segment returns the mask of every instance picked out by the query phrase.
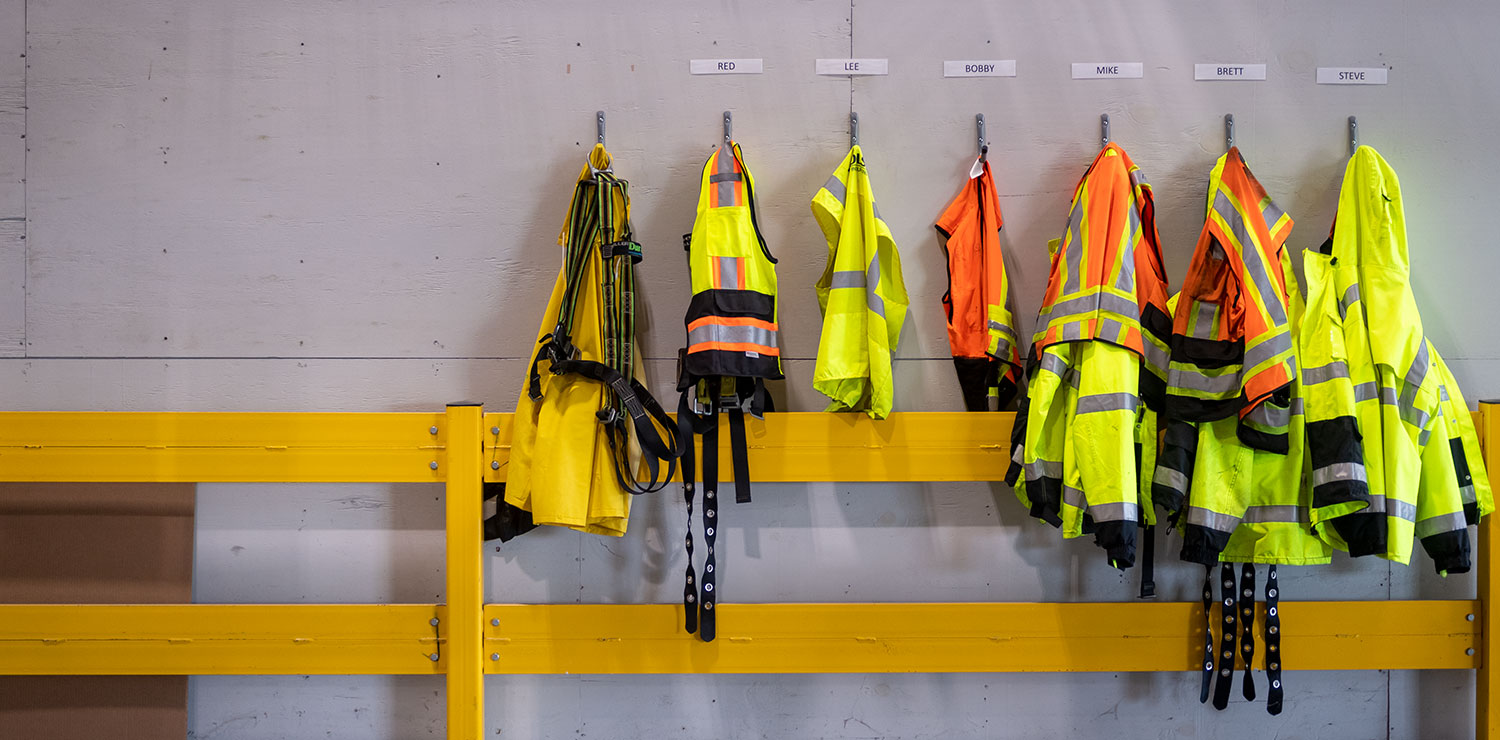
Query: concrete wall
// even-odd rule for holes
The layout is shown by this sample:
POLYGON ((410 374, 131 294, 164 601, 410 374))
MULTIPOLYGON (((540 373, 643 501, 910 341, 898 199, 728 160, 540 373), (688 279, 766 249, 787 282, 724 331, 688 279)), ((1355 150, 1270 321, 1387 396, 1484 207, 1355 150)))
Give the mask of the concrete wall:
MULTIPOLYGON (((572 181, 593 136, 593 110, 606 109, 617 172, 631 181, 648 294, 643 337, 653 384, 665 395, 689 289, 678 237, 691 227, 699 165, 719 139, 719 111, 730 108, 760 192, 767 239, 781 261, 787 408, 820 408, 809 382, 820 327, 812 288, 825 254, 807 202, 845 153, 847 113, 857 109, 877 197, 901 247, 914 309, 899 351, 897 410, 959 410, 939 302, 946 275, 931 223, 960 185, 973 155, 972 114, 986 113, 1022 319, 1028 323, 1046 280, 1045 240, 1060 233, 1072 187, 1096 149, 1099 112, 1155 185, 1169 275, 1180 281, 1199 227, 1207 171, 1222 148, 1221 115, 1235 112, 1240 144, 1260 179, 1297 222, 1292 249, 1321 243, 1333 215, 1349 114, 1404 177, 1417 293, 1427 326, 1472 400, 1500 391, 1500 333, 1487 330, 1500 257, 1483 217, 1492 179, 1480 151, 1500 113, 1487 62, 1500 5, 1484 2, 1171 3, 871 2, 449 3, 0 0, 0 408, 33 410, 417 410, 465 397, 512 409, 542 304, 559 263, 554 241, 572 181), (1389 66, 1388 87, 1340 88, 1312 84, 1316 65, 1389 66), (811 74, 815 57, 889 57, 890 76, 852 80, 811 74), (944 58, 1017 58, 1016 79, 941 79, 944 58), (1194 83, 1194 62, 1266 62, 1265 83, 1194 83), (1069 81, 1070 61, 1143 61, 1143 80, 1069 81), (760 76, 689 77, 688 58, 763 57, 760 76)), ((488 725, 505 737, 1462 737, 1471 734, 1471 673, 1289 673, 1286 713, 1274 719, 1244 701, 1219 714, 1196 703, 1196 674, 495 678, 488 683, 488 725)), ((762 485, 752 505, 727 508, 721 579, 728 601, 1123 600, 1134 594, 1134 576, 1113 573, 1090 543, 1064 543, 1025 516, 1003 485, 762 485)), ((195 595, 202 601, 441 601, 441 490, 430 486, 200 486, 195 595)), ((194 737, 440 737, 442 680, 374 677, 198 678, 192 684, 194 737)), ((490 554, 487 598, 531 602, 675 602, 680 596, 682 515, 672 495, 642 499, 624 541, 538 531, 490 554)), ((1409 568, 1343 558, 1327 568, 1286 569, 1285 598, 1469 597, 1472 578, 1437 579, 1424 559, 1409 568)), ((1199 570, 1167 563, 1158 570, 1164 599, 1196 599, 1199 570)))

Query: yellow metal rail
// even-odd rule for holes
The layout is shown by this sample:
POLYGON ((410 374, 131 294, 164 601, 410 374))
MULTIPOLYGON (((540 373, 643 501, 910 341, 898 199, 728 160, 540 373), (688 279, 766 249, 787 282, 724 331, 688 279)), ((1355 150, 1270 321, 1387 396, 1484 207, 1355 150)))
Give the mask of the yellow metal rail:
MULTIPOLYGON (((0 605, 0 674, 447 674, 449 737, 476 740, 483 735, 483 674, 541 673, 712 673, 1194 670, 1202 643, 1200 606, 1190 603, 1012 604, 724 604, 718 641, 708 645, 680 632, 680 605, 483 605, 482 601, 481 489, 483 480, 504 480, 512 415, 483 413, 478 405, 453 405, 444 413, 0 413, 0 481, 313 482, 439 482, 447 484, 447 605, 0 605)), ((1500 550, 1492 516, 1481 528, 1477 601, 1286 602, 1285 647, 1301 669, 1478 669, 1477 735, 1500 740, 1500 683, 1494 675, 1500 610, 1488 609, 1500 578, 1500 550)), ((751 463, 759 481, 991 481, 1003 477, 1012 414, 906 413, 876 423, 860 415, 787 413, 751 425, 751 463)), ((1500 405, 1482 404, 1480 426, 1490 470, 1500 470, 1500 452, 1488 440, 1500 439, 1500 405)))

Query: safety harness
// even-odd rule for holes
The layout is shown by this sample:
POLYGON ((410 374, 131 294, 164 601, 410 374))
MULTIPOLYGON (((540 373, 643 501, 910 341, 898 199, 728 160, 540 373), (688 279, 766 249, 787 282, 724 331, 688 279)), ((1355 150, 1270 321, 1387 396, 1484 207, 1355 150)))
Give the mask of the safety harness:
MULTIPOLYGON (((1200 702, 1207 703, 1211 695, 1214 707, 1219 710, 1227 708, 1233 683, 1237 632, 1243 635, 1238 649, 1244 664, 1242 695, 1248 702, 1257 698, 1250 670, 1255 648, 1254 628, 1256 572, 1254 564, 1242 563, 1238 586, 1235 580, 1235 565, 1226 562, 1220 564, 1222 623, 1219 651, 1215 651, 1213 635, 1213 566, 1206 566, 1203 597, 1205 639, 1200 702)), ((1265 662, 1268 682, 1267 711, 1274 716, 1280 714, 1283 706, 1281 667, 1279 598, 1279 585, 1276 565, 1272 563, 1269 567, 1265 594, 1266 620, 1264 639, 1267 651, 1265 662)))
POLYGON ((556 327, 542 338, 529 372, 528 394, 533 401, 542 399, 540 364, 545 358, 553 375, 577 374, 608 386, 610 399, 597 413, 613 456, 616 479, 622 489, 636 495, 661 490, 674 474, 680 452, 675 425, 647 389, 634 378, 635 292, 635 266, 642 258, 641 246, 634 239, 629 217, 628 183, 616 177, 610 168, 600 169, 590 167, 592 178, 579 181, 569 208, 565 257, 565 289, 556 327), (592 249, 600 249, 603 303, 601 326, 603 334, 603 362, 582 359, 571 337, 577 304, 592 249), (648 473, 645 482, 639 482, 631 448, 632 434, 648 473), (617 210, 623 216, 624 230, 614 234, 617 210))

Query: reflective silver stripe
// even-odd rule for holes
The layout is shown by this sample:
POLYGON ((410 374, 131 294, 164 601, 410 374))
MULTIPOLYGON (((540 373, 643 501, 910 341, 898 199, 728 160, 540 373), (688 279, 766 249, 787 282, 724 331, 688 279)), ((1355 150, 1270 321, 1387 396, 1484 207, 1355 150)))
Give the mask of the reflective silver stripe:
POLYGON ((1296 505, 1265 505, 1261 506, 1251 506, 1247 508, 1243 521, 1247 523, 1309 523, 1309 518, 1307 512, 1303 507, 1296 505))
POLYGON ((1080 387, 1080 375, 1077 368, 1071 368, 1063 375, 1063 381, 1070 387, 1076 390, 1080 387))
POLYGON ((1358 282, 1350 285, 1346 290, 1339 303, 1340 319, 1347 317, 1348 308, 1361 299, 1358 282))
POLYGON ((1311 483, 1315 487, 1329 483, 1341 481, 1358 481, 1363 482, 1367 481, 1365 468, 1362 463, 1333 463, 1313 469, 1311 476, 1311 483))
POLYGON ((1139 505, 1134 502, 1114 502, 1110 503, 1090 505, 1086 508, 1088 513, 1095 522, 1123 521, 1130 522, 1139 521, 1139 505))
POLYGON ((1405 409, 1414 407, 1419 390, 1425 379, 1430 363, 1430 359, 1427 340, 1423 339, 1418 351, 1404 377, 1400 397, 1400 405, 1405 409))
POLYGON ((1138 407, 1139 399, 1137 395, 1132 393, 1108 393, 1083 396, 1078 399, 1075 413, 1080 415, 1090 413, 1114 411, 1129 411, 1133 413, 1138 407))
POLYGON ((1377 383, 1370 381, 1354 385, 1354 393, 1356 402, 1359 402, 1376 399, 1377 395, 1377 383))
POLYGON ((1217 376, 1209 376, 1194 370, 1190 370, 1173 367, 1169 375, 1169 386, 1176 388, 1184 388, 1217 395, 1221 395, 1233 391, 1237 391, 1239 387, 1239 379, 1237 373, 1232 372, 1217 376))
POLYGON ((1168 369, 1169 363, 1169 356, 1168 352, 1153 341, 1149 334, 1143 331, 1143 342, 1142 342, 1144 354, 1150 366, 1164 372, 1168 369))
POLYGON ((1232 533, 1240 522, 1240 518, 1199 507, 1187 506, 1186 520, 1188 524, 1206 527, 1221 532, 1232 533))
POLYGON ((1450 396, 1447 389, 1446 385, 1439 385, 1439 393, 1440 401, 1447 402, 1451 400, 1450 396))
POLYGON ((1412 503, 1395 499, 1387 499, 1386 504, 1388 515, 1409 521, 1415 522, 1417 516, 1416 505, 1412 503))
POLYGON ((717 259, 719 270, 719 287, 725 289, 738 289, 738 278, 739 259, 734 257, 718 257, 717 259))
MULTIPOLYGON (((886 317, 883 298, 877 292, 880 281, 881 273, 878 253, 872 260, 867 271, 866 294, 868 309, 881 317, 886 317)), ((887 348, 893 351, 895 347, 887 348)))
POLYGON ((1194 326, 1190 336, 1201 339, 1214 339, 1213 324, 1219 308, 1215 303, 1195 300, 1195 313, 1194 326))
POLYGON ((1182 472, 1163 465, 1157 465, 1154 476, 1154 483, 1171 489, 1184 494, 1188 493, 1190 484, 1189 480, 1182 472))
POLYGON ((1423 428, 1421 432, 1418 435, 1418 443, 1419 447, 1425 447, 1430 439, 1431 432, 1431 428, 1423 428))
POLYGON ((1473 504, 1477 501, 1475 489, 1474 485, 1468 485, 1460 488, 1461 500, 1465 503, 1473 504))
POLYGON ((835 289, 842 288, 864 288, 866 284, 866 274, 861 271, 854 271, 837 271, 832 274, 830 282, 830 287, 835 289))
POLYGON ((1077 316, 1091 315, 1101 310, 1127 317, 1138 317, 1140 312, 1139 304, 1135 301, 1102 291, 1100 292, 1059 301, 1048 307, 1048 322, 1051 323, 1077 316))
POLYGON ((1429 518, 1416 522, 1414 529, 1414 535, 1418 538, 1423 538, 1434 535, 1454 531, 1460 531, 1467 528, 1467 520, 1461 511, 1429 518))
POLYGON ((1068 341, 1078 340, 1082 338, 1082 324, 1078 322, 1074 322, 1067 324, 1063 328, 1061 340, 1068 341))
POLYGON ((838 179, 837 175, 832 175, 822 188, 827 191, 841 204, 845 203, 846 193, 846 189, 844 183, 838 179))
POLYGON ((1133 197, 1127 210, 1129 230, 1125 237, 1124 249, 1119 264, 1119 270, 1114 284, 1116 288, 1124 292, 1133 293, 1135 288, 1135 267, 1134 252, 1136 235, 1141 229, 1140 218, 1133 197))
POLYGON ((1280 428, 1288 426, 1291 420, 1291 407, 1280 407, 1263 400, 1242 418, 1247 423, 1264 429, 1271 428, 1280 428))
POLYGON ((724 325, 708 323, 692 329, 688 334, 689 351, 693 351, 693 346, 704 343, 726 343, 758 345, 773 349, 777 346, 776 332, 755 326, 733 325, 724 325))
POLYGON ((1384 405, 1398 406, 1397 392, 1394 388, 1381 386, 1378 393, 1380 402, 1384 405))
POLYGON ((1011 327, 993 319, 988 321, 988 328, 993 331, 997 331, 1012 336, 1016 335, 1014 331, 1011 327))
POLYGON ((710 183, 717 183, 718 193, 718 204, 723 207, 735 205, 735 182, 739 179, 734 170, 734 155, 729 145, 721 145, 716 156, 717 162, 717 173, 710 178, 710 183))
POLYGON ((1269 230, 1273 230, 1276 224, 1286 213, 1272 201, 1268 201, 1266 205, 1262 208, 1262 218, 1269 230))
POLYGON ((1017 465, 1024 465, 1024 445, 1016 445, 1011 459, 1017 465))
POLYGON ((1064 287, 1065 293, 1072 293, 1077 291, 1080 285, 1079 264, 1082 255, 1083 247, 1080 235, 1083 216, 1083 192, 1080 192, 1077 200, 1073 203, 1068 219, 1066 230, 1069 235, 1065 249, 1065 263, 1068 273, 1064 287))
POLYGON ((1233 206, 1227 195, 1222 190, 1216 193, 1213 208, 1229 227, 1235 238, 1241 245, 1241 260, 1255 285, 1260 297, 1257 302, 1264 305, 1274 323, 1279 325, 1287 322, 1287 315, 1267 272, 1268 267, 1264 262, 1265 256, 1252 240, 1241 215, 1233 206))
POLYGON ((1326 365, 1304 368, 1302 372, 1303 386, 1309 386, 1331 381, 1338 378, 1350 378, 1348 365, 1340 359, 1326 365))
POLYGON ((1429 413, 1423 410, 1412 407, 1398 406, 1398 411, 1402 420, 1416 428, 1423 431, 1423 439, 1419 440, 1420 443, 1425 445, 1426 441, 1425 437, 1430 431, 1428 427, 1431 417, 1429 413))
POLYGON ((1370 497, 1370 505, 1362 513, 1386 513, 1386 504, 1387 500, 1384 495, 1372 494, 1370 497))
POLYGON ((1150 186, 1142 170, 1138 167, 1129 171, 1129 176, 1132 186, 1137 188, 1150 186))
POLYGON ((1275 334, 1252 346, 1247 346, 1244 355, 1243 366, 1247 372, 1270 360, 1276 356, 1292 349, 1292 340, 1289 332, 1284 330, 1279 333, 1275 334))
POLYGON ((1294 416, 1299 416, 1304 415, 1305 409, 1304 400, 1300 397, 1291 398, 1290 413, 1294 416))
POLYGON ((1029 463, 1024 463, 1023 466, 1026 472, 1027 480, 1039 480, 1044 478, 1059 479, 1063 476, 1063 466, 1061 462, 1040 460, 1029 463))
POLYGON ((1060 357, 1054 354, 1044 352, 1042 357, 1039 362, 1040 369, 1048 371, 1062 378, 1068 370, 1068 364, 1060 357))
POLYGON ((1106 318, 1101 320, 1096 328, 1096 336, 1111 341, 1120 341, 1124 332, 1124 325, 1115 320, 1106 318))

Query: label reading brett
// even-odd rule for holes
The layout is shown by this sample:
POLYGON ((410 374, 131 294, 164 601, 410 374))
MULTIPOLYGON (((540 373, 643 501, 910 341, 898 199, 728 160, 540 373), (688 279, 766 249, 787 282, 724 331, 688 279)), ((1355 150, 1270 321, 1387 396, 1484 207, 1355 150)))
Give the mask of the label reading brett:
POLYGON ((1102 79, 1125 78, 1143 78, 1143 63, 1135 62, 1092 62, 1090 63, 1072 63, 1072 79, 1102 79))
POLYGON ((759 58, 753 59, 696 59, 690 60, 690 73, 694 75, 729 74, 761 74, 763 70, 763 60, 759 58))
POLYGON ((1356 68, 1334 67, 1318 67, 1316 80, 1318 84, 1373 85, 1385 85, 1388 81, 1388 70, 1384 68, 1356 68))
POLYGON ((816 59, 816 74, 823 75, 851 76, 862 75, 888 75, 888 59, 865 59, 816 59))
POLYGON ((1016 77, 1016 60, 951 60, 944 62, 944 77, 1016 77))
POLYGON ((1194 79, 1199 81, 1242 80, 1262 81, 1266 80, 1267 65, 1260 64, 1195 63, 1194 79))

